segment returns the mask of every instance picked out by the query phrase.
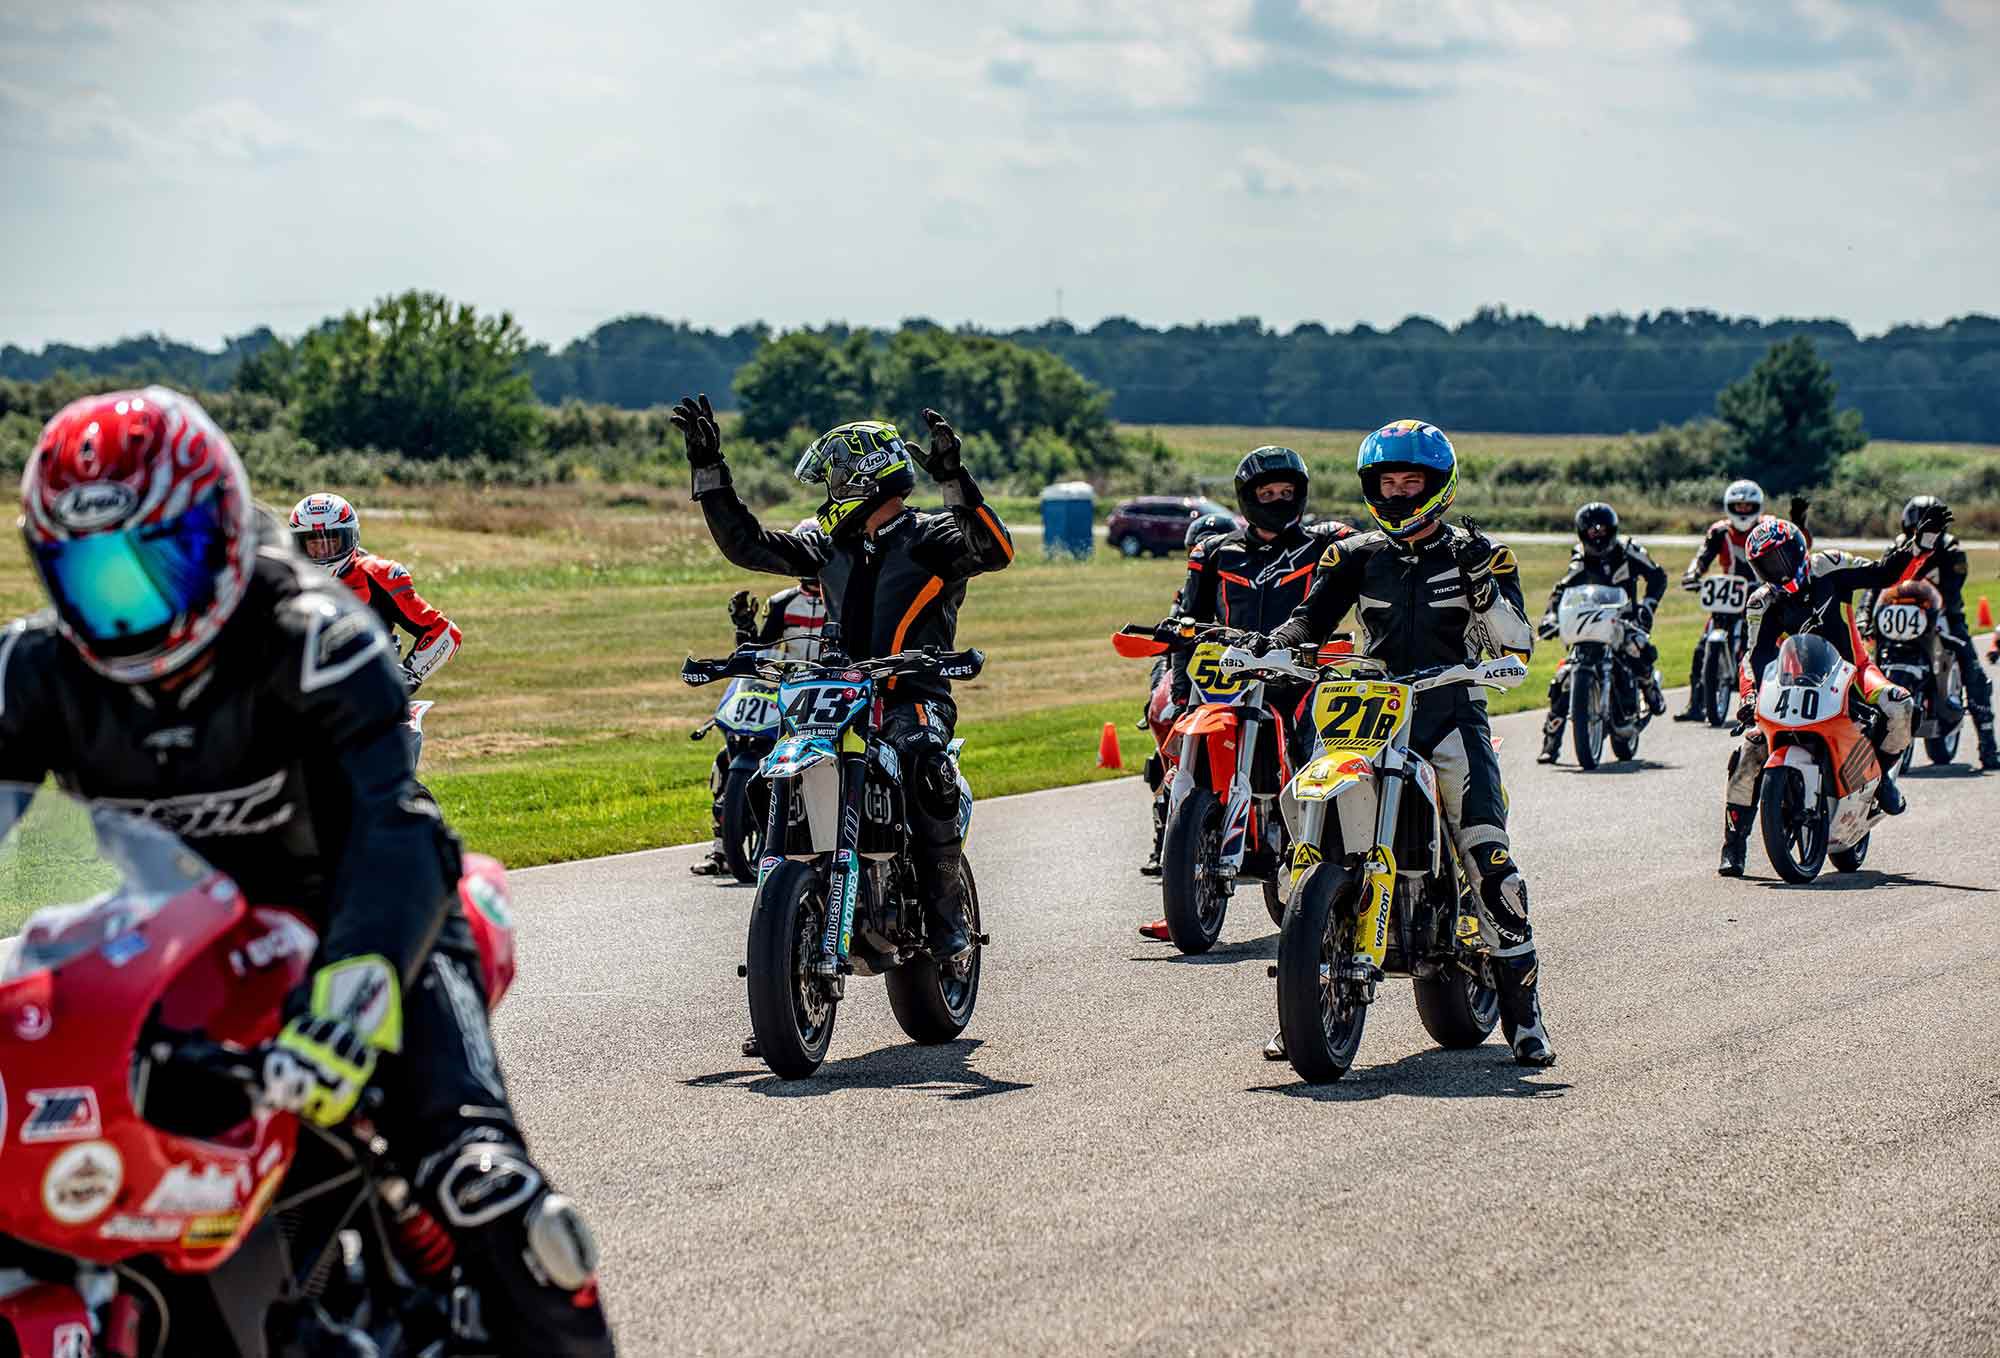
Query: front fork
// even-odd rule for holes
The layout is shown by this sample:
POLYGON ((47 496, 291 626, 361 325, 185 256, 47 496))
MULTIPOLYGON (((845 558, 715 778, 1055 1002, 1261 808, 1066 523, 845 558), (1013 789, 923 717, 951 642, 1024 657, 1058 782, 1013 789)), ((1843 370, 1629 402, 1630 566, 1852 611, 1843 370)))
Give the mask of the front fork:
POLYGON ((1376 842, 1362 865, 1369 899, 1357 922, 1347 976, 1372 990, 1372 982, 1380 976, 1385 962, 1398 868, 1393 848, 1408 767, 1399 760, 1393 765, 1385 761, 1380 769, 1376 842))
POLYGON ((1248 827, 1252 801, 1252 783, 1251 772, 1258 744, 1263 737, 1261 718, 1245 716, 1238 726, 1238 760, 1230 786, 1223 818, 1223 833, 1218 869, 1225 876, 1234 877, 1240 870, 1249 845, 1248 827))
POLYGON ((860 877, 858 845, 867 766, 865 754, 843 752, 840 757, 840 815, 828 892, 827 918, 820 956, 813 967, 816 975, 838 986, 847 966, 860 877))

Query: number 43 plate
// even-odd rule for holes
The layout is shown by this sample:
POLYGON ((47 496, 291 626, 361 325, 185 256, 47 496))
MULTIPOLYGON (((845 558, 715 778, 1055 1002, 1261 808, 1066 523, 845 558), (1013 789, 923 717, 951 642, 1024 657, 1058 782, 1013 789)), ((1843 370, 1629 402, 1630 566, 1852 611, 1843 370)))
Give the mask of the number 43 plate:
POLYGON ((1387 743, 1407 715, 1411 698, 1410 690, 1405 685, 1360 681, 1334 681, 1320 684, 1314 692, 1312 714, 1323 747, 1373 751, 1387 743))

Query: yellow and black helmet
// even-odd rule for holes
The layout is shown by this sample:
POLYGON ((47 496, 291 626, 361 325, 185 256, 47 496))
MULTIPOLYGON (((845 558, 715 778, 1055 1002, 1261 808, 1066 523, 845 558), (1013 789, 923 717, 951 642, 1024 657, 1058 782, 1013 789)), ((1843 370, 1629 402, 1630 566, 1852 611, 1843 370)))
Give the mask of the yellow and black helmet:
POLYGON ((818 523, 830 537, 859 530, 874 509, 889 499, 907 495, 916 487, 910 450, 894 425, 879 421, 860 421, 838 426, 815 439, 801 456, 792 473, 802 483, 824 485, 827 500, 817 513, 818 523))

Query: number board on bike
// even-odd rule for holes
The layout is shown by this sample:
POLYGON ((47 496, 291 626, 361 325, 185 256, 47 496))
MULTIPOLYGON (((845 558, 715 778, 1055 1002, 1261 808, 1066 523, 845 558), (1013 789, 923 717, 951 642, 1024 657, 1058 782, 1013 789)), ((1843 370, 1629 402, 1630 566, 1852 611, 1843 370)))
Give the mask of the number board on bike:
POLYGON ((755 733, 773 729, 778 725, 779 709, 777 692, 768 685, 751 678, 735 679, 718 707, 718 723, 727 729, 747 733, 755 733))
POLYGON ((1190 656, 1187 671, 1194 700, 1199 703, 1228 702, 1246 690, 1254 680, 1243 672, 1223 669, 1220 662, 1226 647, 1220 643, 1208 642, 1197 645, 1190 656))
POLYGON ((1323 749, 1372 753, 1385 746, 1408 716, 1412 692, 1404 685, 1369 681, 1330 681, 1319 684, 1313 694, 1312 715, 1323 749))
POLYGON ((835 680, 831 681, 808 681, 781 685, 778 700, 783 710, 785 729, 799 731, 826 731, 844 728, 872 699, 872 686, 865 680, 854 681, 835 680))
POLYGON ((1701 607, 1708 613, 1734 615, 1746 611, 1751 584, 1745 577, 1724 574, 1705 576, 1701 583, 1699 597, 1701 607))
POLYGON ((1909 604, 1884 604, 1876 609, 1874 619, 1875 630, 1882 639, 1898 642, 1908 642, 1920 639, 1929 627, 1925 612, 1920 606, 1909 604))

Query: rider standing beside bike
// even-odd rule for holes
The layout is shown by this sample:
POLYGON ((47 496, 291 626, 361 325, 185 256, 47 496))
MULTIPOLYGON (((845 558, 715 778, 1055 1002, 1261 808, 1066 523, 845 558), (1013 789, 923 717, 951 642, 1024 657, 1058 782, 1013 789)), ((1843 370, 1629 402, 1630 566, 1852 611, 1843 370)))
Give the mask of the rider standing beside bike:
MULTIPOLYGON (((859 660, 927 647, 951 649, 968 578, 1006 567, 1013 559, 1011 536, 963 466, 960 441, 949 423, 933 409, 921 412, 929 433, 928 451, 908 442, 887 422, 865 421, 841 425, 814 440, 793 470, 797 479, 826 489, 816 535, 765 530, 733 490, 712 408, 705 395, 680 400, 669 418, 683 434, 695 497, 722 555, 741 568, 821 581, 827 610, 824 644, 859 660), (946 509, 941 513, 919 512, 905 503, 915 486, 912 459, 939 483, 946 509)), ((971 946, 962 917, 960 806, 956 772, 947 753, 957 715, 947 680, 900 677, 887 685, 882 730, 899 757, 912 825, 912 851, 925 900, 927 936, 936 957, 951 958, 971 946)))
MULTIPOLYGON (((246 471, 226 438, 191 398, 157 387, 79 399, 47 424, 23 475, 23 536, 54 613, 17 621, 0 636, 0 780, 35 784, 51 773, 69 790, 165 824, 237 883, 249 900, 301 910, 320 933, 311 982, 286 1003, 286 1023, 264 1061, 265 1100, 329 1128, 347 1120, 371 1082, 386 1096, 373 1118, 456 1243, 458 1258, 483 1294, 488 1326, 508 1355, 610 1355, 613 1346, 593 1281, 596 1251, 587 1226, 528 1156, 489 1034, 477 953, 457 899, 460 847, 431 804, 411 796, 412 772, 400 731, 408 705, 391 638, 353 597, 307 567, 253 503, 246 471)), ((203 1279, 156 1274, 151 1282, 186 1302, 173 1312, 176 1352, 233 1352, 228 1335, 205 1333, 203 1279)))
POLYGON ((1882 766, 1875 799, 1887 815, 1901 815, 1907 805, 1895 781, 1895 762, 1913 738, 1915 710, 1912 694, 1889 681, 1873 662, 1856 628, 1852 605, 1854 592, 1892 585, 1936 545, 1950 523, 1950 512, 1940 505, 1924 514, 1910 537, 1902 540, 1877 562, 1832 551, 1814 552, 1801 529, 1787 521, 1774 519, 1759 525, 1750 536, 1746 553, 1763 584, 1748 603, 1750 647, 1741 667, 1739 723, 1749 728, 1739 749, 1731 754, 1725 797, 1725 834, 1718 873, 1726 877, 1741 876, 1769 743, 1761 729, 1753 724, 1758 687, 1785 637, 1809 632, 1826 640, 1855 670, 1853 686, 1859 702, 1878 711, 1881 720, 1868 731, 1882 766))
MULTIPOLYGON (((1175 603, 1179 614, 1201 624, 1212 623, 1247 632, 1268 632, 1289 617, 1307 595, 1320 554, 1328 540, 1346 537, 1353 531, 1339 520, 1303 527, 1310 489, 1310 476, 1301 455, 1288 448, 1265 445, 1244 456, 1233 475, 1237 505, 1247 524, 1198 541, 1189 553, 1187 578, 1175 603)), ((1302 686, 1272 683, 1266 693, 1286 735, 1294 768, 1300 748, 1300 710, 1308 689, 1302 686)), ((1185 651, 1174 656, 1169 717, 1187 706, 1191 691, 1185 651)), ((1141 935, 1161 941, 1172 941, 1165 918, 1140 927, 1141 935)), ((1156 849, 1151 865, 1156 874, 1162 811, 1156 806, 1156 849)))
POLYGON ((295 546, 310 560, 322 567, 375 613, 393 640, 398 629, 411 635, 414 644, 400 665, 407 691, 412 694, 459 650, 463 633, 451 620, 417 594, 409 570, 401 563, 370 553, 359 546, 359 515, 342 496, 317 492, 300 500, 290 514, 289 527, 295 546))
MULTIPOLYGON (((1962 542, 1948 532, 1943 534, 1920 567, 1913 561, 1901 579, 1924 579, 1938 588, 1944 604, 1944 620, 1937 636, 1957 661, 1966 692, 1968 713, 1973 719, 1977 735, 1981 769, 1991 771, 2000 770, 2000 745, 1996 745, 1991 683, 1980 663, 1965 614, 1963 591, 1970 567, 1962 542)), ((1902 511, 1902 535, 1890 547, 1891 554, 1913 546, 1924 514, 1947 508, 1939 498, 1927 495, 1910 498, 1902 511)), ((1872 607, 1865 600, 1857 620, 1864 639, 1872 635, 1872 607)))
MULTIPOLYGON (((760 627, 755 593, 740 589, 730 599, 728 609, 737 648, 750 645, 778 650, 786 659, 811 660, 818 658, 821 633, 827 613, 824 595, 817 575, 799 576, 797 585, 772 593, 766 602, 763 622, 760 627)), ((710 782, 713 841, 709 855, 689 868, 697 876, 731 876, 723 844, 723 801, 732 754, 725 742, 712 765, 710 782)), ((801 520, 792 531, 804 538, 820 534, 817 519, 801 520)))
MULTIPOLYGON (((1442 522, 1455 497, 1458 477, 1455 452, 1443 431, 1417 420, 1402 420, 1375 431, 1362 442, 1357 461, 1362 494, 1379 529, 1327 545, 1308 597, 1267 640, 1278 648, 1325 642, 1349 611, 1356 609, 1365 635, 1360 649, 1399 674, 1475 660, 1483 654, 1528 656, 1533 646, 1513 551, 1472 529, 1442 522)), ((1539 1005, 1538 970, 1526 884, 1512 855, 1506 827, 1507 803, 1484 701, 1457 686, 1417 693, 1410 744, 1436 768, 1447 819, 1463 864, 1480 880, 1477 907, 1484 941, 1494 957, 1493 970, 1505 1034, 1520 1065, 1548 1066, 1556 1060, 1539 1005)), ((1274 1038, 1265 1055, 1282 1059, 1282 1038, 1274 1038)))
MULTIPOLYGON (((1620 646, 1616 672, 1637 683, 1653 716, 1661 715, 1666 708, 1657 670, 1658 652, 1649 639, 1655 616, 1667 587, 1666 573, 1637 541, 1618 535, 1619 517, 1610 505, 1595 501, 1577 510, 1574 527, 1580 543, 1573 549, 1568 571, 1556 582, 1537 632, 1545 639, 1557 636, 1557 608, 1564 591, 1575 586, 1604 585, 1624 590, 1636 610, 1638 626, 1648 634, 1646 645, 1635 655, 1620 646)), ((1537 762, 1554 763, 1560 747, 1568 713, 1567 672, 1560 666, 1549 688, 1550 712, 1544 723, 1544 744, 1537 762)))

